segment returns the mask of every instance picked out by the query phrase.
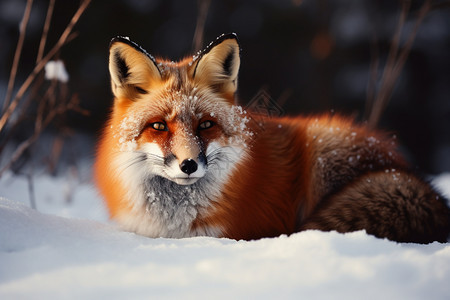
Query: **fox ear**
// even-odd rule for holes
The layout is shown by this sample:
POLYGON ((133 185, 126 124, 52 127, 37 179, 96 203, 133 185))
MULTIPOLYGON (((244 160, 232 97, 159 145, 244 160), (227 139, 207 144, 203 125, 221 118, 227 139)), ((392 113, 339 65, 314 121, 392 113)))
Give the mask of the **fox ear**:
POLYGON ((238 40, 236 34, 232 33, 225 35, 221 35, 205 49, 201 52, 195 62, 195 57, 194 62, 190 72, 195 81, 201 84, 211 86, 219 91, 232 96, 235 92, 237 88, 237 80, 240 62, 240 49, 238 40))
POLYGON ((148 93, 151 85, 161 79, 161 73, 157 66, 156 60, 138 45, 126 38, 122 37, 117 37, 112 39, 110 44, 109 67, 111 78, 112 91, 117 98, 126 98, 134 101, 138 99, 140 95, 148 93))

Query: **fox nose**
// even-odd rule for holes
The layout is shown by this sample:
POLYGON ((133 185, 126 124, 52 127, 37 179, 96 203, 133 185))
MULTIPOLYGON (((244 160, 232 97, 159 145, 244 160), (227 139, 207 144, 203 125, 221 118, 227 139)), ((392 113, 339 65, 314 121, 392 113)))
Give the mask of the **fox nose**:
POLYGON ((189 175, 193 173, 197 170, 198 166, 197 162, 195 160, 191 159, 185 159, 180 165, 180 167, 181 171, 189 175))

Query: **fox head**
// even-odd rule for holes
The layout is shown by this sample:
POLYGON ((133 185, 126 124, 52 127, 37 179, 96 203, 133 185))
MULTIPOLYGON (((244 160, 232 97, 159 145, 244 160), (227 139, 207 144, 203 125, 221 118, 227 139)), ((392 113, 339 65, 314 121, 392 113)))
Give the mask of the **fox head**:
POLYGON ((127 182, 141 182, 157 178, 159 183, 169 181, 181 186, 188 186, 203 181, 217 180, 228 171, 232 166, 245 153, 246 139, 253 134, 247 128, 246 124, 249 120, 244 110, 235 104, 235 98, 240 60, 240 48, 236 34, 221 35, 204 50, 179 62, 156 59, 128 38, 118 37, 112 40, 110 46, 109 66, 112 90, 115 97, 110 127, 116 148, 114 162, 118 174, 127 182))

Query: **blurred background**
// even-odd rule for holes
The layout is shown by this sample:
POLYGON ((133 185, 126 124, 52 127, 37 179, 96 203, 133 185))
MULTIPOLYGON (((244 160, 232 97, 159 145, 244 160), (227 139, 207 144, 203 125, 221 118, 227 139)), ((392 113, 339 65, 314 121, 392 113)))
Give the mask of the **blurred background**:
MULTIPOLYGON (((234 32, 238 34, 242 49, 238 97, 242 105, 248 103, 259 91, 264 90, 282 107, 285 115, 336 112, 352 115, 360 121, 367 120, 366 107, 371 65, 378 57, 378 80, 386 61, 401 10, 401 1, 383 0, 294 0, 224 1, 212 0, 207 3, 203 46, 222 33, 234 32)), ((91 161, 95 151, 95 143, 112 102, 107 64, 109 40, 116 35, 128 36, 153 55, 176 60, 194 53, 193 39, 199 14, 199 7, 206 1, 184 0, 121 0, 99 1, 93 0, 74 28, 76 35, 56 56, 64 62, 69 77, 66 94, 77 95, 81 107, 90 113, 69 112, 55 118, 40 137, 13 165, 11 169, 18 172, 31 162, 36 166, 49 168, 54 175, 83 161, 91 161)), ((429 174, 450 172, 450 9, 445 1, 433 1, 441 5, 429 12, 418 29, 410 54, 398 79, 390 101, 377 127, 396 133, 405 153, 414 166, 429 174)), ((19 35, 19 27, 27 2, 23 0, 0 0, 0 100, 6 93, 10 71, 19 35)), ((34 0, 28 25, 16 81, 15 92, 33 69, 49 1, 34 0)), ((46 53, 56 42, 81 3, 73 0, 56 0, 47 42, 46 53)), ((37 104, 30 104, 27 115, 8 137, 3 131, 0 136, 1 147, 7 146, 0 159, 3 164, 18 145, 33 132, 33 115, 38 108, 37 104)), ((403 45, 412 30, 424 1, 412 1, 400 40, 403 45)))

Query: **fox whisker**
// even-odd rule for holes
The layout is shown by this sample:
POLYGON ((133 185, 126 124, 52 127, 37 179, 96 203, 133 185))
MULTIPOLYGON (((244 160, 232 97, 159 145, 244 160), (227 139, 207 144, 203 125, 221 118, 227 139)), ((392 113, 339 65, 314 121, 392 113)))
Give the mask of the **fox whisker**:
POLYGON ((145 153, 146 157, 147 158, 145 159, 153 164, 161 166, 165 165, 164 164, 164 157, 155 154, 149 153, 145 153))

